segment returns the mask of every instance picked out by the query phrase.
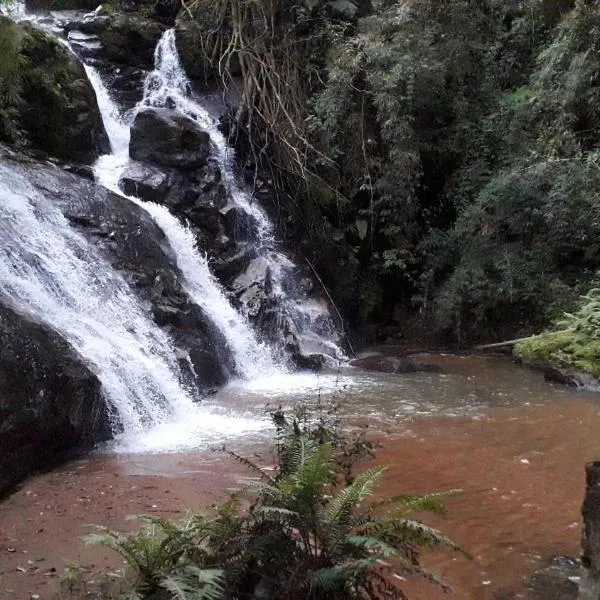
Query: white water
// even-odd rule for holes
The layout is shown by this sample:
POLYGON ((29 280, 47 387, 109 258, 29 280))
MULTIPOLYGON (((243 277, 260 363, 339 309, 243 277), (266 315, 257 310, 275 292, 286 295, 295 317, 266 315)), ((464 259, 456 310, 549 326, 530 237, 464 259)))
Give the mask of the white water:
POLYGON ((223 179, 233 202, 251 216, 257 231, 256 246, 265 266, 270 272, 274 294, 283 313, 287 315, 305 354, 321 353, 338 360, 344 359, 345 355, 339 344, 339 335, 331 319, 326 303, 313 300, 308 301, 289 295, 286 283, 294 278, 295 264, 282 253, 278 251, 273 226, 267 215, 257 203, 253 201, 252 194, 241 186, 235 172, 235 154, 218 128, 218 123, 192 95, 191 84, 184 71, 177 52, 174 28, 164 33, 155 50, 155 69, 146 79, 142 105, 161 107, 170 104, 199 123, 210 135, 222 173, 223 179))
POLYGON ((182 385, 171 340, 152 322, 124 279, 100 256, 95 247, 72 229, 60 211, 28 182, 25 175, 0 163, 0 239, 0 294, 20 312, 48 325, 63 336, 83 357, 100 379, 105 396, 124 430, 136 431, 161 422, 177 412, 193 406, 189 393, 182 385))
MULTIPOLYGON (((250 379, 280 372, 284 368, 274 362, 269 348, 258 340, 244 316, 234 309, 219 283, 211 272, 206 257, 198 250, 194 234, 163 206, 131 197, 127 197, 149 213, 165 235, 176 257, 177 265, 183 276, 183 285, 190 298, 201 307, 223 335, 233 356, 237 375, 250 379)), ((88 76, 96 92, 99 106, 111 144, 112 153, 99 158, 94 167, 97 178, 101 184, 115 192, 123 195, 118 186, 120 176, 129 161, 130 118, 122 115, 110 96, 97 71, 86 65, 88 76)))

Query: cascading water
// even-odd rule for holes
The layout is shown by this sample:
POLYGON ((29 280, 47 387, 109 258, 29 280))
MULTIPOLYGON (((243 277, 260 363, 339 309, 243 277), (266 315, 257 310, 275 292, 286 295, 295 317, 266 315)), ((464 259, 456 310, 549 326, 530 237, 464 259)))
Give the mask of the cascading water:
POLYGON ((125 281, 83 236, 73 230, 59 210, 27 181, 26 174, 0 163, 0 237, 3 241, 0 250, 0 295, 4 301, 60 333, 90 365, 101 381, 104 393, 120 426, 127 431, 136 431, 161 422, 180 410, 185 412, 193 406, 189 392, 183 387, 171 340, 146 316, 146 312, 125 281))
MULTIPOLYGON (((197 249, 194 236, 166 207, 150 202, 144 202, 134 197, 127 197, 147 211, 162 230, 175 254, 177 264, 184 278, 183 284, 188 296, 201 307, 223 335, 232 354, 238 375, 250 379, 279 372, 284 368, 274 362, 269 348, 258 340, 246 319, 234 309, 217 281, 210 271, 206 258, 197 249)), ((129 161, 129 131, 128 119, 122 116, 94 67, 86 66, 88 76, 95 90, 99 106, 111 144, 112 153, 99 158, 95 166, 95 172, 99 182, 116 193, 122 194, 118 186, 120 175, 129 161)))
POLYGON ((294 263, 278 250, 273 225, 267 215, 257 203, 252 201, 252 194, 239 184, 234 168, 235 154, 218 128, 218 124, 192 94, 192 86, 183 69, 177 52, 174 28, 164 33, 155 50, 155 70, 146 78, 143 105, 156 107, 173 106, 199 123, 209 134, 216 151, 224 182, 233 203, 241 208, 251 217, 256 229, 256 249, 270 275, 273 293, 282 312, 289 317, 288 321, 294 329, 293 333, 298 340, 305 354, 320 353, 338 360, 345 359, 344 353, 339 344, 339 334, 331 319, 326 303, 315 300, 300 299, 288 291, 295 267, 294 263))

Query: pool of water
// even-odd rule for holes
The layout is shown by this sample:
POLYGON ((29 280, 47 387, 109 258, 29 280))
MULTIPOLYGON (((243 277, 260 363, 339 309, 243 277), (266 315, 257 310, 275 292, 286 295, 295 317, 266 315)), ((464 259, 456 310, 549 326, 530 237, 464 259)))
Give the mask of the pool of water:
POLYGON ((600 394, 583 392, 545 382, 541 373, 516 365, 512 360, 494 357, 447 355, 418 355, 416 359, 438 367, 440 371, 403 374, 380 373, 349 367, 342 367, 335 371, 271 375, 249 381, 234 381, 194 407, 194 411, 174 415, 171 420, 151 429, 123 434, 99 450, 102 454, 147 455, 194 452, 225 444, 237 447, 251 447, 263 444, 273 434, 268 412, 280 406, 287 410, 302 403, 313 407, 319 402, 325 405, 336 404, 338 416, 349 424, 368 424, 371 429, 393 436, 411 435, 411 422, 420 419, 435 417, 467 417, 471 419, 485 419, 491 410, 538 406, 584 399, 598 403, 600 394))

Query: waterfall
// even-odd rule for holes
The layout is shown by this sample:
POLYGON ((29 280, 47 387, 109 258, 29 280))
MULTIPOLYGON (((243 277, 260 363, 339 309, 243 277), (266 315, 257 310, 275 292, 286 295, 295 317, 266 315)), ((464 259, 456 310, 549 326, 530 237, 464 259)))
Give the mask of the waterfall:
POLYGON ((126 282, 84 237, 72 229, 62 213, 43 194, 28 183, 26 171, 19 171, 14 165, 0 164, 0 240, 0 298, 33 319, 47 324, 65 338, 87 362, 99 379, 117 425, 128 431, 138 431, 161 422, 178 412, 194 409, 190 395, 183 385, 170 338, 154 324, 126 282))
POLYGON ((209 133, 222 172, 223 180, 233 202, 250 216, 256 227, 256 248, 270 274, 274 293, 277 298, 280 310, 289 317, 302 349, 306 354, 321 353, 339 361, 346 356, 340 346, 339 334, 332 320, 325 302, 301 299, 288 290, 295 288, 293 284, 295 264, 278 249, 273 224, 264 210, 253 200, 251 192, 243 187, 235 173, 235 154, 218 128, 218 123, 192 94, 192 86, 181 64, 176 47, 175 30, 171 29, 164 33, 155 50, 155 70, 148 75, 145 84, 143 105, 156 107, 173 106, 200 124, 209 133))
MULTIPOLYGON (((151 202, 145 202, 133 197, 127 197, 149 213, 165 235, 175 255, 177 265, 183 276, 183 287, 190 298, 201 307, 223 335, 232 354, 237 374, 245 378, 250 379, 283 371, 283 366, 276 364, 267 345, 259 341, 245 317, 233 308, 222 288, 211 272, 206 257, 197 249, 194 235, 165 207, 151 202)), ((98 182, 116 193, 123 195, 118 186, 119 177, 129 160, 129 119, 123 116, 111 98, 100 76, 93 67, 85 66, 88 76, 95 90, 99 106, 111 144, 112 153, 99 158, 94 167, 98 182)))

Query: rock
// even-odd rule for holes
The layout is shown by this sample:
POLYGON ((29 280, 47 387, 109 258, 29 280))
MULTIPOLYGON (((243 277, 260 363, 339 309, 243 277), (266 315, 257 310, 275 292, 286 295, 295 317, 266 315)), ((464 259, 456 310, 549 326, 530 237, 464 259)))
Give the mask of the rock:
POLYGON ((231 357, 222 334, 213 325, 209 315, 192 302, 185 292, 175 257, 163 233, 149 213, 136 204, 88 180, 49 165, 33 161, 0 145, 0 161, 16 169, 25 169, 31 186, 40 190, 58 206, 63 214, 82 234, 93 242, 115 269, 121 272, 128 283, 147 306, 156 323, 168 330, 177 348, 192 358, 193 370, 207 378, 197 380, 191 369, 188 378, 201 388, 224 383, 228 372, 233 372, 231 357))
POLYGON ((206 165, 210 148, 210 136, 196 122, 177 111, 163 108, 146 108, 138 112, 131 128, 130 155, 135 160, 149 162, 156 165, 177 168, 185 170, 192 170, 206 165))
POLYGON ((585 571, 581 582, 579 600, 597 600, 600 596, 600 462, 596 461, 586 464, 586 488, 582 511, 583 526, 582 531, 582 550, 581 561, 585 571))
POLYGON ((95 93, 80 62, 55 39, 28 23, 18 25, 0 16, 0 36, 14 36, 20 39, 20 58, 13 57, 9 60, 23 60, 24 64, 20 71, 20 101, 16 100, 11 108, 16 114, 16 125, 23 133, 29 146, 55 157, 78 162, 91 163, 101 154, 110 151, 109 142, 97 104, 95 93))
POLYGON ((162 203, 170 189, 171 179, 169 174, 154 167, 137 163, 130 163, 125 169, 119 181, 119 186, 125 194, 134 196, 146 201, 162 203))
POLYGON ((544 379, 547 381, 573 387, 577 387, 579 384, 577 378, 570 372, 564 369, 561 369, 549 364, 544 367, 544 379))
POLYGON ((108 413, 101 394, 100 382, 69 344, 54 332, 42 325, 31 321, 28 317, 5 305, 0 304, 0 493, 4 493, 29 473, 52 465, 67 451, 89 448, 98 441, 108 439, 111 434, 108 413))
POLYGON ((154 14, 157 19, 171 28, 174 24, 178 13, 181 8, 181 4, 180 0, 156 0, 154 7, 154 14))
POLYGON ((180 57, 181 63, 187 75, 192 79, 197 79, 206 80, 214 78, 216 73, 213 67, 208 60, 204 51, 203 51, 197 24, 190 20, 188 16, 182 10, 176 21, 176 46, 180 57))
POLYGON ((364 357, 355 359, 348 363, 352 366, 368 370, 388 373, 403 374, 421 372, 433 372, 437 373, 443 371, 436 365, 422 363, 406 358, 378 355, 371 355, 364 357))
POLYGON ((88 165, 74 164, 67 164, 62 167, 65 171, 76 174, 91 181, 95 181, 95 176, 94 171, 92 167, 88 165))
POLYGON ((578 596, 578 582, 581 570, 581 563, 577 560, 569 557, 557 556, 552 559, 550 566, 539 570, 534 573, 528 587, 527 600, 577 600, 578 596))
POLYGON ((293 354, 292 354, 291 358, 298 368, 302 370, 309 370, 313 371, 318 372, 322 370, 326 362, 325 357, 321 354, 316 354, 304 355, 298 352, 293 354))
POLYGON ((110 16, 99 15, 95 12, 86 15, 82 18, 68 21, 65 23, 63 28, 69 39, 73 39, 73 33, 88 35, 93 35, 98 40, 97 34, 101 31, 105 30, 109 25, 111 21, 110 16))
MULTIPOLYGON (((198 11, 211 6, 207 3, 197 3, 192 9, 194 20, 190 20, 189 14, 185 11, 180 11, 175 23, 177 48, 183 68, 190 79, 195 79, 207 81, 219 77, 218 69, 208 59, 200 38, 198 23, 210 23, 211 15, 201 15, 198 11)), ((237 56, 233 56, 229 65, 230 74, 235 77, 241 75, 241 68, 237 56)))
POLYGON ((25 7, 28 12, 59 11, 72 10, 92 10, 97 8, 101 4, 100 0, 25 0, 25 7))
POLYGON ((224 213, 225 221, 225 232, 229 237, 237 242, 244 242, 253 239, 256 234, 256 228, 252 218, 244 209, 238 206, 232 206, 224 213))
POLYGON ((256 258, 256 249, 249 247, 235 247, 218 256, 213 265, 213 272, 221 281, 228 282, 232 280, 242 273, 252 260, 256 258))
MULTIPOLYGON (((137 12, 122 14, 117 13, 109 16, 107 21, 102 21, 103 26, 94 31, 87 29, 88 33, 96 33, 102 45, 102 58, 108 62, 150 70, 153 66, 155 48, 165 29, 164 25, 137 12)), ((96 17, 95 23, 98 23, 98 19, 103 17, 96 17)))

